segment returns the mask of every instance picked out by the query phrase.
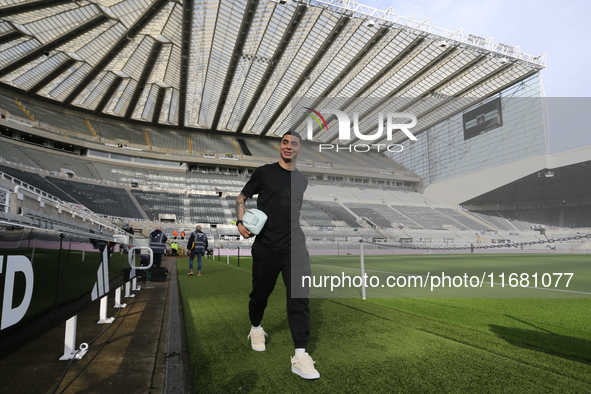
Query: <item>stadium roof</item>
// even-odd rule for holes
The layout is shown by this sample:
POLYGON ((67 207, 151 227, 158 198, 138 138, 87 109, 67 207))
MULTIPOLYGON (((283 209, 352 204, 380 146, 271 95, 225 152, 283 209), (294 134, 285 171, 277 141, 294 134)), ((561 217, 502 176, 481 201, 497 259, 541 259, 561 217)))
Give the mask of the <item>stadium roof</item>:
MULTIPOLYGON (((177 0, 25 0, 0 0, 0 82, 6 87, 85 111, 158 125, 239 135, 279 136, 291 126, 292 118, 303 128, 302 109, 290 104, 292 97, 374 97, 378 102, 371 105, 350 101, 340 103, 339 108, 359 112, 361 123, 399 97, 436 97, 441 101, 405 100, 400 112, 420 113, 417 129, 423 129, 462 109, 446 97, 487 97, 536 73, 545 66, 545 55, 529 56, 518 47, 495 43, 493 39, 465 34, 462 29, 449 31, 433 26, 429 19, 417 21, 397 15, 394 9, 379 10, 364 6, 355 1, 321 0, 304 1, 278 0, 221 1, 177 0)), ((316 141, 332 141, 337 137, 333 127, 330 132, 322 131, 313 136, 316 141)), ((313 103, 319 109, 331 105, 331 100, 318 100, 313 103)))
POLYGON ((530 204, 546 203, 566 201, 591 201, 591 195, 591 154, 591 146, 587 146, 552 155, 545 155, 545 163, 544 168, 540 168, 536 171, 502 186, 496 188, 462 203, 462 205, 471 206, 493 205, 530 204))
POLYGON ((526 204, 536 204, 569 201, 589 201, 591 194, 591 183, 587 181, 591 176, 591 161, 553 169, 545 169, 529 175, 506 185, 467 201, 462 204, 468 206, 526 204))

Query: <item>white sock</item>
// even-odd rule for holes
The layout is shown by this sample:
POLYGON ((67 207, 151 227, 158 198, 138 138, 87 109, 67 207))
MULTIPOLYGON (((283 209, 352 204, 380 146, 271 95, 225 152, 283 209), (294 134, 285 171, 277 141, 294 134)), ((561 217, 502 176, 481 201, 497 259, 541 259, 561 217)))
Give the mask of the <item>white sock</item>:
POLYGON ((257 329, 262 328, 260 325, 256 327, 254 326, 252 326, 251 330, 253 330, 257 329))
POLYGON ((306 349, 304 348, 296 348, 295 351, 295 356, 297 357, 298 354, 302 354, 306 352, 306 349))

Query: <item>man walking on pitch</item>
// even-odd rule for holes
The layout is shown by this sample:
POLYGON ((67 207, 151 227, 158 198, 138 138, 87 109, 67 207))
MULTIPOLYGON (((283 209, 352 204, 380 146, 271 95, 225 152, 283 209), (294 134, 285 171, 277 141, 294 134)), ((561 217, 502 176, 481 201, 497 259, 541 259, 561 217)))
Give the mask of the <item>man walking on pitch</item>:
POLYGON ((195 255, 197 255, 198 261, 198 271, 197 276, 201 276, 202 261, 202 257, 207 249, 208 245, 208 240, 206 235, 201 230, 201 226, 198 225, 195 232, 192 232, 186 247, 191 251, 189 260, 190 270, 188 276, 193 275, 193 262, 195 255))
POLYGON ((305 243, 305 237, 299 223, 299 218, 304 194, 308 183, 304 175, 295 168, 298 155, 302 152, 302 139, 296 132, 286 132, 281 141, 279 162, 262 166, 256 169, 236 200, 238 230, 246 238, 253 236, 244 226, 242 220, 245 213, 245 200, 258 193, 257 208, 267 215, 267 221, 255 240, 252 249, 253 266, 252 271, 253 288, 250 295, 249 315, 252 326, 249 336, 253 350, 264 351, 266 334, 260 325, 270 296, 281 272, 286 289, 287 299, 287 316, 295 348, 295 355, 291 358, 292 372, 306 379, 318 379, 320 375, 314 366, 315 362, 305 350, 310 337, 310 313, 308 295, 309 289, 302 287, 301 275, 310 275, 309 255, 305 243))

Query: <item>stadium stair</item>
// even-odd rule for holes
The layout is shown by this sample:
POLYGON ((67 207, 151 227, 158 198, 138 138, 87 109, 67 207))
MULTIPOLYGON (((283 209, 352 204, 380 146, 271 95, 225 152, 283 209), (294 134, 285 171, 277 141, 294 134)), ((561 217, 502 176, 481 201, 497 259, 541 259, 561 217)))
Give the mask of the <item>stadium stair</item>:
POLYGON ((211 228, 212 234, 212 243, 216 249, 220 249, 222 248, 221 239, 217 227, 215 228, 211 228))
POLYGON ((378 233, 388 240, 388 242, 392 242, 394 240, 392 235, 388 233, 385 229, 380 228, 376 228, 378 229, 375 229, 378 233))
POLYGON ((190 202, 188 195, 185 193, 183 196, 183 203, 185 222, 191 222, 190 202))
POLYGON ((448 219, 452 223, 453 227, 452 229, 451 229, 455 236, 455 231, 460 230, 465 230, 463 229, 468 227, 459 222, 450 216, 446 214, 439 211, 435 211, 437 212, 441 215, 448 219))
POLYGON ((481 223, 483 223, 489 226, 491 226, 491 228, 497 229, 501 231, 504 231, 498 225, 494 225, 491 221, 486 220, 479 215, 474 214, 473 216, 481 223))
POLYGON ((515 224, 499 211, 498 213, 502 218, 506 220, 507 224, 508 222, 510 226, 513 227, 514 230, 518 232, 521 232, 522 230, 518 228, 515 224))
POLYGON ((148 190, 152 186, 151 177, 149 171, 145 170, 143 170, 144 180, 146 184, 148 190))
POLYGON ((233 210, 226 198, 222 198, 221 200, 222 210, 224 214, 226 222, 227 223, 231 223, 232 219, 233 221, 235 209, 233 210))
POLYGON ((48 177, 42 176, 43 178, 44 179, 56 188, 62 192, 67 196, 70 196, 71 201, 68 202, 70 202, 83 204, 80 202, 69 193, 65 190, 59 186, 50 181, 50 180, 46 178, 48 177))
POLYGON ((360 227, 367 228, 371 228, 371 226, 367 223, 354 212, 346 206, 339 201, 337 203, 342 207, 348 212, 355 217, 356 220, 360 227))
POLYGON ((419 228, 424 228, 420 224, 413 220, 408 216, 404 214, 399 210, 394 207, 396 206, 390 206, 390 207, 403 217, 405 218, 416 225, 419 228))
POLYGON ((86 119, 84 120, 89 129, 91 133, 94 137, 98 138, 98 136, 93 126, 90 122, 90 121, 86 119))
POLYGON ((99 180, 103 180, 103 179, 100 174, 91 161, 87 161, 86 164, 87 167, 94 177, 94 178, 99 180))
POLYGON ((500 230, 498 227, 491 224, 485 221, 479 217, 478 216, 469 214, 461 210, 456 211, 472 220, 484 225, 491 227, 491 229, 500 230))
POLYGON ((150 219, 146 212, 144 210, 141 205, 138 201, 134 195, 130 190, 126 190, 127 194, 129 195, 131 200, 138 209, 142 216, 142 218, 149 221, 150 219))
POLYGON ((27 116, 31 121, 36 122, 37 122, 36 120, 31 114, 24 106, 22 103, 16 100, 14 100, 16 103, 20 108, 27 116))

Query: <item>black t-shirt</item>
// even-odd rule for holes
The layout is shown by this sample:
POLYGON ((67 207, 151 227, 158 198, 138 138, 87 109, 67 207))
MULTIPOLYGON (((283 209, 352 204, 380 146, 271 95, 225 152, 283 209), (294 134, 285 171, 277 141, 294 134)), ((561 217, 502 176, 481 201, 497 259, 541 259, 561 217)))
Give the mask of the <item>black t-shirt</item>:
POLYGON ((299 222, 304 193, 309 182, 299 170, 290 171, 283 169, 278 162, 258 167, 241 192, 247 199, 258 193, 257 208, 265 213, 268 217, 267 222, 255 240, 255 246, 265 248, 272 252, 289 253, 292 244, 305 244, 305 238, 299 222))

